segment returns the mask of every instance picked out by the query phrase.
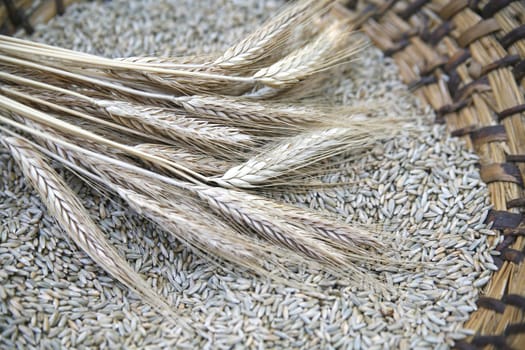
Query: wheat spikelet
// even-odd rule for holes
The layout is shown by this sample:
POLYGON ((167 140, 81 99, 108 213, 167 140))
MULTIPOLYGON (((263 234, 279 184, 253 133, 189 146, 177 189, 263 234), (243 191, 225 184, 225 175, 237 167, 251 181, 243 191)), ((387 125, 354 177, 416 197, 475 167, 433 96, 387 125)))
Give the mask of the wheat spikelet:
POLYGON ((362 254, 365 249, 382 247, 381 242, 371 236, 371 232, 361 228, 356 229, 315 212, 297 207, 276 202, 258 195, 232 190, 210 187, 206 189, 194 187, 199 196, 213 202, 217 208, 221 206, 226 207, 230 205, 231 209, 220 209, 226 212, 237 212, 237 214, 232 214, 247 220, 255 221, 252 226, 257 227, 257 230, 269 231, 265 228, 259 228, 268 223, 264 218, 271 218, 279 223, 279 219, 283 219, 294 226, 296 230, 307 232, 306 236, 312 239, 323 242, 331 242, 337 244, 339 248, 347 252, 362 254), (256 215, 248 215, 245 219, 242 207, 244 202, 256 215))
MULTIPOLYGON (((263 262, 271 258, 269 254, 270 249, 264 245, 239 234, 216 217, 212 216, 197 204, 191 205, 184 203, 175 197, 163 199, 158 197, 161 193, 155 192, 151 194, 139 193, 132 190, 117 187, 118 194, 136 211, 157 224, 163 229, 176 237, 183 242, 208 254, 208 258, 218 257, 256 271, 261 271, 263 262)), ((175 194, 171 189, 169 194, 175 194)))
POLYGON ((36 44, 27 41, 11 42, 0 36, 0 41, 0 61, 5 64, 24 67, 69 79, 103 89, 108 89, 131 95, 161 99, 166 97, 155 93, 131 88, 139 82, 157 91, 159 87, 180 93, 189 94, 201 92, 241 95, 258 84, 281 87, 290 86, 320 71, 346 60, 356 51, 352 48, 337 49, 346 34, 341 28, 343 23, 324 30, 317 40, 293 52, 269 67, 259 70, 254 76, 236 76, 225 72, 201 71, 193 69, 175 69, 153 65, 139 64, 118 60, 104 59, 62 50, 54 50, 50 48, 43 48, 36 44), (126 82, 127 86, 112 83, 108 69, 126 82), (43 58, 45 64, 40 63, 39 57, 43 58))
POLYGON ((132 269, 128 264, 109 243, 107 239, 93 221, 77 197, 52 168, 46 164, 47 162, 38 152, 22 140, 14 137, 5 137, 1 140, 9 149, 13 157, 21 167, 24 174, 31 182, 41 197, 45 202, 48 209, 71 239, 110 275, 138 294, 148 303, 164 313, 171 313, 170 308, 161 296, 155 293, 139 274, 132 269))
MULTIPOLYGON (((169 179, 141 169, 131 164, 105 157, 69 143, 58 142, 79 153, 66 152, 69 160, 65 164, 72 164, 74 169, 79 168, 74 164, 81 164, 106 180, 98 181, 115 190, 115 186, 125 187, 152 196, 156 200, 167 198, 167 193, 174 193, 165 186, 159 191, 154 184, 158 180, 165 184, 194 193, 209 203, 211 208, 222 215, 228 222, 239 224, 237 230, 245 230, 239 225, 244 225, 266 238, 279 245, 308 257, 308 265, 321 261, 325 270, 352 278, 368 279, 361 267, 355 266, 354 262, 373 261, 375 265, 383 266, 384 264, 375 253, 363 252, 356 256, 362 247, 372 246, 370 238, 363 246, 349 245, 342 247, 336 242, 329 242, 325 232, 335 229, 333 225, 321 225, 319 220, 305 220, 301 219, 311 216, 309 212, 302 214, 300 209, 281 205, 258 196, 206 186, 194 186, 169 179), (344 260, 345 271, 339 270, 344 260), (85 153, 88 157, 78 156, 85 153), (348 276, 348 269, 353 273, 348 276), (108 173, 114 174, 108 177, 108 173)), ((285 257, 286 264, 299 261, 291 250, 278 255, 285 257)), ((237 260, 236 263, 266 275, 265 271, 256 266, 248 266, 237 260)), ((169 204, 179 203, 185 197, 177 195, 167 200, 169 204)), ((56 151, 56 146, 50 148, 54 157, 64 151, 56 151)), ((47 145, 57 140, 46 134, 47 145)), ((337 227, 337 236, 347 235, 341 231, 341 227, 337 227)), ((353 231, 354 242, 365 242, 357 240, 353 231)), ((378 282, 373 279, 369 283, 374 284, 378 282)), ((275 280, 280 277, 272 276, 275 280)))
POLYGON ((226 127, 182 115, 175 110, 150 106, 144 106, 123 101, 103 100, 96 100, 95 103, 106 111, 107 115, 117 122, 133 129, 142 131, 147 134, 159 135, 178 142, 190 147, 196 147, 210 151, 219 151, 224 149, 241 148, 247 148, 255 145, 255 140, 250 136, 242 133, 239 129, 232 127, 226 127))
POLYGON ((67 115, 71 119, 80 118, 79 123, 86 125, 103 127, 107 130, 113 130, 121 132, 129 137, 133 136, 145 139, 155 140, 160 142, 165 141, 165 139, 130 128, 124 125, 112 122, 93 115, 98 115, 101 110, 93 108, 92 104, 74 99, 69 96, 58 96, 55 94, 43 93, 38 90, 30 88, 13 88, 0 85, 0 91, 16 99, 25 101, 33 106, 38 107, 43 110, 62 115, 67 115), (53 100, 58 103, 49 102, 53 100), (72 110, 69 106, 76 108, 72 110), (87 113, 81 110, 87 110, 87 113))
POLYGON ((237 127, 249 134, 271 136, 292 136, 298 133, 309 129, 336 126, 343 126, 349 124, 348 115, 355 111, 348 109, 346 111, 325 109, 314 106, 302 105, 293 105, 282 103, 277 103, 219 96, 202 96, 194 95, 192 96, 178 97, 173 99, 174 103, 186 111, 211 122, 237 127))
POLYGON ((331 248, 323 242, 315 238, 315 235, 304 227, 298 222, 288 219, 281 206, 274 202, 255 195, 228 189, 213 187, 192 186, 190 190, 195 192, 200 198, 208 202, 210 208, 227 219, 242 225, 247 225, 262 237, 274 243, 300 253, 310 258, 328 263, 334 266, 339 266, 346 260, 345 255, 341 252, 331 248))
POLYGON ((278 88, 283 88, 290 87, 311 76, 343 62, 347 62, 353 56, 363 48, 363 42, 359 40, 349 41, 352 36, 344 25, 340 23, 336 23, 323 31, 316 40, 296 50, 270 66, 261 69, 252 76, 254 80, 267 86, 278 88))
POLYGON ((225 160, 215 158, 205 154, 201 154, 193 152, 189 152, 183 149, 168 145, 145 143, 144 143, 133 146, 136 148, 144 152, 152 154, 175 162, 206 176, 213 176, 222 174, 228 170, 232 165, 232 163, 225 160))
POLYGON ((108 59, 14 39, 0 38, 0 70, 0 79, 23 90, 3 89, 13 100, 0 96, 0 108, 12 114, 9 118, 0 115, 0 122, 28 133, 62 162, 95 183, 116 192, 133 208, 198 250, 254 270, 263 269, 265 259, 278 265, 278 259, 270 252, 275 248, 279 257, 300 255, 339 272, 348 267, 359 276, 363 262, 379 261, 381 244, 365 230, 352 228, 308 211, 280 204, 255 194, 255 190, 308 186, 302 176, 317 175, 326 170, 318 169, 320 164, 341 153, 356 154, 372 145, 379 137, 387 135, 386 127, 380 123, 356 122, 340 111, 315 104, 285 103, 286 98, 297 98, 331 74, 328 70, 350 59, 360 45, 348 32, 348 23, 336 23, 315 31, 315 37, 304 36, 308 26, 325 13, 336 0, 304 0, 220 56, 177 58, 138 57, 126 59, 108 59), (29 85, 37 94, 22 89, 29 85), (298 36, 297 44, 287 45, 298 36), (243 193, 239 188, 252 190, 243 193))
POLYGON ((222 177, 214 180, 223 187, 253 188, 271 184, 271 181, 289 173, 344 152, 359 152, 373 145, 376 139, 381 136, 385 136, 385 128, 378 127, 374 129, 372 125, 367 129, 362 127, 346 128, 333 128, 308 132, 286 139, 251 158, 244 163, 228 170, 222 177))
POLYGON ((256 31, 225 51, 224 53, 213 62, 212 66, 217 66, 224 69, 235 70, 235 71, 255 64, 266 58, 272 53, 281 48, 287 43, 287 39, 291 36, 293 31, 303 24, 315 14, 331 5, 335 1, 321 0, 310 0, 308 1, 300 1, 293 5, 278 16, 271 20, 256 31))

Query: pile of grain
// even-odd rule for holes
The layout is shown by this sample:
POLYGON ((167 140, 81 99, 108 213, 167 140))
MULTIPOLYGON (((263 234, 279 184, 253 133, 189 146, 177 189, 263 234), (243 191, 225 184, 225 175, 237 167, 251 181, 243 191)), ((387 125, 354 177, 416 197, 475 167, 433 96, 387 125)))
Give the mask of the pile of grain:
MULTIPOLYGON (((315 295, 279 284, 230 267, 218 266, 194 254, 171 237, 131 212, 117 199, 110 199, 68 174, 68 180, 112 242, 152 287, 167 298, 192 327, 187 331, 163 319, 103 272, 58 229, 33 191, 27 185, 5 149, 0 148, 0 267, 0 346, 6 348, 37 346, 48 348, 73 347, 168 347, 174 344, 189 348, 293 348, 333 348, 341 346, 357 348, 445 348, 470 333, 461 326, 474 309, 477 295, 496 267, 490 256, 498 240, 483 222, 490 207, 487 188, 481 181, 475 165, 478 159, 457 140, 447 138, 444 126, 432 126, 433 115, 428 108, 422 108, 399 81, 396 67, 376 49, 370 47, 330 91, 328 98, 348 104, 382 103, 390 106, 380 113, 410 117, 420 123, 420 137, 400 135, 357 160, 345 161, 323 178, 325 182, 349 184, 316 192, 275 195, 284 200, 337 214, 349 220, 387 228, 400 249, 392 254, 400 259, 431 263, 416 271, 380 271, 389 288, 380 293, 372 293, 347 281, 322 274, 304 274, 304 280, 318 285, 321 292, 315 295)), ((252 30, 265 18, 278 11, 281 1, 240 0, 234 1, 148 0, 134 1, 116 1, 73 5, 64 16, 38 28, 32 39, 73 49, 109 56, 184 54, 215 51, 224 48, 252 30)))

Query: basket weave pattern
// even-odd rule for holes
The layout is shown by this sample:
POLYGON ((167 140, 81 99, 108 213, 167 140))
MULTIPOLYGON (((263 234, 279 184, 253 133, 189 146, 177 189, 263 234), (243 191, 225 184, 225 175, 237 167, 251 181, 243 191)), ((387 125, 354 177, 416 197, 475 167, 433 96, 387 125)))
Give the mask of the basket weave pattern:
POLYGON ((385 54, 393 57, 399 68, 402 79, 416 95, 436 111, 436 123, 446 123, 451 134, 465 139, 469 147, 480 156, 480 176, 488 184, 493 208, 488 219, 493 222, 493 228, 503 231, 504 241, 497 247, 501 254, 496 260, 499 268, 486 288, 485 293, 477 302, 479 308, 464 326, 476 331, 476 336, 456 346, 463 349, 478 349, 488 345, 498 349, 525 349, 525 264, 520 264, 524 256, 524 243, 525 225, 523 211, 525 200, 523 186, 525 179, 525 2, 506 0, 476 1, 466 0, 377 1, 347 1, 338 9, 339 15, 350 16, 357 20, 361 28, 385 54))

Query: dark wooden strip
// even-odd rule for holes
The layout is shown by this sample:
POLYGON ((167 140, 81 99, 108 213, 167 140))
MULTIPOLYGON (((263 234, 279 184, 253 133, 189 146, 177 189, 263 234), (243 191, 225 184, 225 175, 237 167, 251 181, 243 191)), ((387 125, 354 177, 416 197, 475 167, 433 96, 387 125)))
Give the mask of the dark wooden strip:
POLYGON ((460 137, 468 135, 477 129, 477 125, 470 125, 465 127, 459 128, 451 132, 451 136, 456 137, 460 137))
MULTIPOLYGON (((516 236, 512 236, 508 235, 506 237, 505 235, 503 241, 498 244, 496 248, 496 250, 501 252, 506 249, 513 245, 515 242, 517 237, 516 236)), ((500 255, 502 261, 504 260, 502 255, 500 255)))
POLYGON ((468 100, 464 100, 452 104, 446 105, 442 107, 436 111, 437 115, 441 117, 451 113, 456 112, 465 107, 468 105, 468 100))
POLYGON ((447 87, 451 96, 454 96, 457 92, 460 87, 462 80, 460 76, 456 70, 449 72, 449 78, 447 82, 447 87))
POLYGON ((525 207, 525 198, 517 198, 515 199, 514 199, 507 201, 507 208, 512 208, 525 207))
POLYGON ((487 165, 481 166, 480 171, 480 175, 483 181, 488 184, 489 183, 501 181, 504 182, 511 182, 523 186, 523 182, 519 168, 515 164, 511 163, 494 163, 487 165))
POLYGON ((508 336, 518 334, 525 333, 525 322, 523 323, 519 323, 509 324, 506 328, 504 332, 504 334, 508 336))
POLYGON ((23 11, 15 6, 14 2, 11 0, 3 0, 5 6, 8 14, 9 19, 15 27, 21 26, 28 34, 32 34, 34 31, 23 11))
POLYGON ((472 344, 478 346, 482 346, 482 347, 486 346, 491 345, 495 346, 498 349, 509 349, 508 345, 506 344, 506 340, 504 336, 498 335, 486 335, 484 336, 475 336, 472 340, 472 344))
POLYGON ((503 232, 504 235, 509 236, 525 236, 525 228, 516 228, 514 229, 505 229, 503 232))
POLYGON ((63 0, 55 0, 56 11, 58 15, 63 15, 65 11, 65 8, 63 0))
POLYGON ((481 297, 475 302, 478 307, 487 309, 492 310, 498 313, 503 313, 506 305, 501 300, 489 297, 481 297))
POLYGON ((489 126, 480 128, 471 133, 471 138, 473 142, 477 145, 483 144, 491 142, 504 142, 508 140, 508 139, 505 127, 502 125, 497 125, 493 126, 489 126))
MULTIPOLYGON (((0 24, 0 34, 5 35, 11 35, 13 32, 13 26, 9 19, 3 19, 5 20, 1 23, 0 24)), ((0 7, 5 6, 0 3, 0 7)))
POLYGON ((501 255, 504 260, 512 262, 516 264, 520 264, 523 260, 524 256, 523 252, 520 251, 515 249, 509 248, 507 248, 501 251, 502 255, 501 255))
POLYGON ((451 0, 440 10, 439 15, 444 21, 448 20, 454 16, 469 5, 469 1, 467 0, 451 0))
POLYGON ((493 262, 497 267, 498 270, 501 269, 504 263, 504 261, 498 256, 494 256, 493 258, 493 262))
POLYGON ((501 45, 506 49, 516 42, 517 41, 525 38, 525 24, 524 24, 520 26, 516 28, 515 28, 502 37, 500 40, 501 45))
POLYGON ((441 24, 429 34, 426 38, 422 37, 423 39, 433 46, 437 45, 442 39, 454 29, 454 27, 452 23, 448 21, 446 21, 441 24))
POLYGON ((424 76, 417 80, 409 83, 407 88, 411 91, 412 91, 416 90, 424 86, 432 84, 437 82, 437 80, 436 76, 432 75, 428 76, 424 76))
POLYGON ((452 55, 447 63, 444 68, 445 72, 449 73, 456 68, 461 64, 471 57, 471 55, 469 51, 465 49, 461 49, 452 55))
POLYGON ((507 162, 525 162, 525 154, 521 154, 523 155, 507 155, 506 160, 507 158, 507 162))
POLYGON ((446 57, 441 57, 436 61, 431 63, 427 66, 424 67, 421 71, 420 75, 423 76, 430 75, 434 73, 436 69, 441 68, 449 61, 446 57))
POLYGON ((459 341, 461 342, 457 342, 454 346, 454 349, 461 350, 478 350, 480 349, 476 346, 469 343, 465 341, 459 341))
POLYGON ((492 17, 496 13, 502 9, 507 6, 515 0, 490 0, 481 11, 481 16, 485 18, 492 17))
POLYGON ((490 210, 489 214, 487 218, 487 222, 492 222, 492 229, 498 230, 499 229, 514 229, 518 227, 523 219, 523 215, 516 213, 512 213, 505 211, 490 210))
POLYGON ((399 0, 389 0, 380 5, 379 7, 375 6, 374 12, 371 17, 376 20, 378 20, 399 0))
POLYGON ((18 10, 13 2, 13 0, 3 0, 9 19, 13 25, 17 26, 21 24, 21 18, 20 18, 18 10))
POLYGON ((405 38, 394 44, 383 52, 387 56, 391 56, 397 52, 398 52, 402 50, 408 46, 410 42, 409 41, 407 38, 405 38))
POLYGON ((525 112, 525 104, 521 104, 504 110, 498 113, 497 112, 498 120, 499 121, 501 121, 506 118, 515 114, 525 112))
POLYGON ((518 55, 510 55, 495 61, 483 67, 480 75, 486 75, 493 71, 493 70, 498 69, 517 64, 520 60, 520 56, 518 55))
POLYGON ((525 60, 523 60, 515 66, 513 72, 515 78, 518 82, 525 77, 525 60))
POLYGON ((503 296, 502 301, 506 303, 507 305, 511 305, 519 308, 523 310, 525 310, 525 296, 520 295, 516 294, 508 294, 503 296))
POLYGON ((487 91, 491 89, 487 76, 483 76, 469 83, 464 85, 460 88, 454 93, 454 100, 455 102, 466 99, 469 96, 475 92, 487 91))
POLYGON ((482 20, 476 24, 471 27, 461 34, 457 40, 459 46, 464 48, 473 42, 483 37, 501 29, 498 23, 495 18, 489 18, 491 19, 482 20))
POLYGON ((402 11, 398 14, 400 18, 401 18, 406 21, 407 20, 414 14, 417 12, 425 5, 430 1, 428 0, 417 0, 407 6, 405 10, 402 11))
POLYGON ((358 1, 356 0, 346 0, 344 4, 345 7, 352 11, 355 11, 357 7, 358 1))

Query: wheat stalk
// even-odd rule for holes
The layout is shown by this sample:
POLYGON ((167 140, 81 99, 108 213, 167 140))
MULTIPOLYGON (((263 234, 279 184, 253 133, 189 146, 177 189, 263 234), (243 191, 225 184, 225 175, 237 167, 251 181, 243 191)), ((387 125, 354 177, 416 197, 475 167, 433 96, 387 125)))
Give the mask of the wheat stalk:
POLYGON ((91 108, 91 105, 85 104, 77 99, 73 99, 67 96, 62 96, 62 98, 56 95, 46 95, 35 89, 28 88, 22 89, 17 89, 5 86, 0 86, 0 91, 15 98, 21 99, 38 106, 43 107, 55 112, 82 119, 84 121, 91 122, 95 125, 106 127, 112 130, 117 130, 126 134, 135 136, 141 138, 155 140, 161 142, 165 140, 152 134, 147 134, 128 127, 124 125, 105 120, 77 110, 67 107, 69 104, 77 108, 82 107, 86 109, 94 109, 84 107, 87 105, 91 108), (58 100, 60 104, 51 102, 51 100, 58 100), (36 97, 38 96, 41 96, 45 98, 36 97))
POLYGON ((358 122, 341 111, 316 104, 282 103, 263 100, 281 98, 287 90, 291 99, 300 96, 294 89, 312 86, 328 75, 327 70, 351 59, 362 45, 349 31, 347 23, 340 22, 326 26, 312 38, 304 35, 308 25, 328 10, 335 0, 306 0, 300 2, 256 32, 219 56, 184 58, 152 58, 108 59, 20 40, 0 37, 0 78, 17 88, 3 86, 1 92, 11 97, 0 96, 0 108, 11 116, 0 116, 0 122, 28 133, 48 149, 47 153, 91 181, 120 195, 130 206, 194 248, 263 273, 266 260, 277 266, 281 257, 290 259, 298 254, 309 262, 322 262, 322 267, 342 273, 342 266, 349 267, 355 276, 362 276, 362 262, 372 267, 385 262, 380 259, 382 245, 365 230, 352 228, 310 211, 281 204, 255 194, 258 189, 307 185, 297 174, 314 175, 321 173, 320 164, 341 153, 356 154, 369 148, 376 140, 389 134, 383 119, 377 122, 358 122), (295 35, 301 36, 298 45, 288 45, 295 35))
MULTIPOLYGON (((130 146, 106 138, 72 124, 59 119, 19 103, 4 96, 0 96, 0 108, 20 115, 34 121, 59 130, 62 132, 94 142, 118 150, 146 161, 154 163, 175 175, 188 180, 194 183, 198 183, 201 181, 207 182, 208 179, 180 165, 141 151, 130 146)), ((1 121, 14 127, 21 128, 20 124, 6 118, 0 117, 1 121)), ((34 133, 31 128, 24 128, 27 132, 34 133)))
POLYGON ((109 274, 142 297, 148 303, 162 312, 171 314, 170 308, 163 298, 153 291, 140 275, 131 268, 127 261, 122 258, 112 246, 85 209, 78 198, 41 155, 38 151, 19 138, 11 137, 5 137, 1 140, 9 149, 13 157, 20 166, 26 178, 30 180, 51 213, 69 237, 109 274))
MULTIPOLYGON (((34 69, 103 88, 107 88, 124 93, 149 98, 164 99, 163 95, 142 91, 118 84, 112 84, 106 72, 109 68, 113 72, 118 71, 119 76, 129 82, 139 78, 144 83, 148 81, 179 93, 212 92, 220 92, 235 95, 242 94, 258 83, 270 86, 289 86, 325 69, 348 59, 356 50, 352 47, 330 52, 343 42, 346 34, 338 24, 324 30, 317 40, 293 52, 269 67, 260 70, 252 76, 236 76, 229 73, 200 71, 193 69, 174 69, 157 65, 138 64, 126 61, 105 59, 61 49, 53 50, 52 48, 20 40, 14 42, 0 36, 0 52, 5 52, 0 58, 3 63, 34 69), (46 64, 40 64, 33 61, 39 56, 46 57, 46 64)), ((243 43, 224 62, 230 61, 235 57, 243 57, 242 53, 255 52, 243 43)), ((237 60, 238 64, 247 58, 237 60)), ((263 29, 263 37, 268 35, 263 29)), ((275 37, 267 42, 273 42, 275 37)))
POLYGON ((218 56, 217 54, 211 54, 209 55, 198 55, 178 57, 168 56, 136 56, 116 58, 115 60, 126 62, 130 62, 138 65, 151 66, 162 68, 181 69, 196 69, 205 68, 210 63, 214 61, 218 56))

